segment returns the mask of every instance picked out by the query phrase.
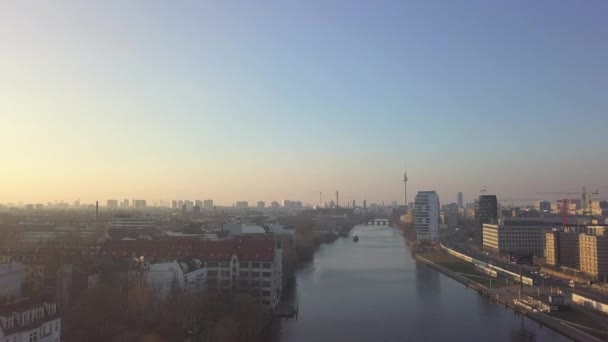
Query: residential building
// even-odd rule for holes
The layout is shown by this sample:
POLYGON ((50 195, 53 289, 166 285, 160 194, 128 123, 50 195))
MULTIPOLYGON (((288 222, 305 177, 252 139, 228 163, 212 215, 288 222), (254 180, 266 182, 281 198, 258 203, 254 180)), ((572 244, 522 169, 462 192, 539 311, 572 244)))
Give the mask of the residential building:
POLYGON ((532 253, 537 256, 544 256, 546 232, 556 225, 554 223, 530 220, 500 219, 498 223, 494 224, 486 223, 483 226, 483 238, 482 245, 484 250, 496 254, 506 254, 511 252, 524 253, 532 253))
POLYGON ((21 296, 22 282, 24 267, 22 263, 8 263, 4 264, 0 264, 0 298, 17 298, 21 296))
POLYGON ((114 210, 118 208, 118 200, 107 200, 107 202, 106 207, 111 210, 114 210))
POLYGON ((203 260, 199 258, 185 259, 181 259, 170 261, 147 262, 145 258, 141 261, 141 265, 136 265, 136 268, 142 267, 136 270, 133 276, 137 276, 137 271, 141 271, 145 286, 153 292, 153 297, 157 299, 159 304, 173 291, 178 290, 183 293, 188 293, 193 294, 202 292, 205 288, 206 280, 206 271, 203 260))
POLYGON ((32 298, 18 301, 7 305, 0 306, 0 341, 21 342, 59 342, 61 334, 61 318, 58 312, 56 304, 49 300, 37 298, 32 298))
POLYGON ((153 228, 157 226, 157 222, 149 218, 141 217, 115 217, 110 220, 109 227, 111 229, 136 229, 153 228))
POLYGON ((265 202, 263 201, 258 201, 257 203, 257 207, 260 208, 265 208, 265 202))
POLYGON ((229 232, 229 234, 233 236, 247 234, 260 234, 262 235, 267 233, 264 228, 260 226, 253 224, 231 223, 233 224, 224 224, 222 230, 229 232))
POLYGON ((271 204, 271 208, 274 209, 278 209, 280 208, 280 204, 276 201, 272 201, 271 204))
POLYGON ((40 295, 42 292, 44 286, 45 268, 44 264, 41 262, 29 262, 24 264, 24 268, 22 280, 22 285, 23 295, 28 297, 33 296, 40 295))
POLYGON ((59 306, 63 309, 68 307, 85 290, 99 287, 101 279, 101 269, 100 265, 83 263, 79 263, 75 264, 63 264, 57 273, 57 281, 56 293, 59 306))
POLYGON ((581 234, 579 237, 580 259, 580 270, 585 273, 599 280, 604 280, 608 275, 608 236, 604 235, 594 236, 596 235, 581 234))
POLYGON ((457 202, 458 208, 464 208, 464 201, 463 194, 462 192, 458 192, 457 197, 457 202))
POLYGON ((434 191, 419 191, 415 197, 414 208, 414 228, 416 232, 418 241, 434 241, 438 239, 439 233, 439 199, 437 193, 434 191))
POLYGON ((195 206, 198 206, 199 208, 203 208, 203 201, 199 200, 195 200, 195 206))
POLYGON ((203 201, 203 208, 207 210, 213 209, 214 205, 214 203, 212 199, 208 199, 203 201))
POLYGON ((240 209, 244 209, 248 208, 248 201, 237 201, 235 205, 235 207, 240 209))
POLYGON ((147 207, 146 200, 141 200, 135 199, 131 202, 133 203, 133 208, 136 210, 141 210, 146 208, 147 207))
POLYGON ((176 209, 178 209, 178 204, 177 200, 172 200, 171 204, 171 208, 175 210, 176 209))
POLYGON ((258 298, 259 302, 267 308, 274 308, 278 303, 281 296, 282 284, 282 240, 273 238, 265 237, 263 238, 237 238, 213 241, 189 239, 155 240, 107 241, 98 255, 116 258, 129 258, 133 255, 143 256, 144 260, 176 258, 202 258, 205 262, 207 281, 207 287, 222 290, 238 289, 249 293, 258 298))

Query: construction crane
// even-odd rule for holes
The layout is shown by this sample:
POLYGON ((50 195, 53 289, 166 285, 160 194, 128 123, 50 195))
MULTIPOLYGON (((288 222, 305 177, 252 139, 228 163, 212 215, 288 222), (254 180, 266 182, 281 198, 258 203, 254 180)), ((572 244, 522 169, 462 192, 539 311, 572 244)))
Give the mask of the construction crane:
POLYGON ((568 213, 569 207, 568 209, 569 204, 569 200, 567 199, 561 199, 563 200, 558 200, 555 202, 560 203, 561 203, 562 223, 563 225, 564 226, 568 225, 568 213))

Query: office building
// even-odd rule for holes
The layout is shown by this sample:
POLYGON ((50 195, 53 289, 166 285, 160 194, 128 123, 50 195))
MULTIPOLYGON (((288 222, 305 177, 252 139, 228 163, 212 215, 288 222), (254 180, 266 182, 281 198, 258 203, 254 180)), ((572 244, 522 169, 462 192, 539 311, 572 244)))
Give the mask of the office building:
POLYGON ((545 233, 556 226, 556 223, 528 220, 509 220, 501 219, 496 224, 487 223, 483 224, 483 239, 482 244, 484 251, 499 255, 507 254, 511 252, 522 253, 531 253, 540 257, 544 256, 545 250, 545 241, 546 237, 545 233))
POLYGON ((596 235, 580 234, 579 238, 580 270, 598 280, 605 280, 608 275, 608 236, 604 235, 594 236, 596 235))
POLYGON ((577 269, 579 268, 580 253, 579 246, 579 232, 569 232, 553 230, 545 233, 545 256, 547 264, 564 266, 577 269))
POLYGON ((476 238, 479 243, 484 238, 479 235, 483 234, 483 225, 487 223, 496 224, 498 219, 498 208, 497 197, 494 195, 481 195, 475 203, 475 219, 477 224, 478 230, 476 238))
POLYGON ((437 193, 434 191, 419 191, 415 197, 414 208, 414 229, 415 229, 418 241, 434 241, 438 239, 439 231, 439 199, 437 193))
POLYGON ((464 208, 464 201, 463 194, 462 192, 458 192, 457 197, 457 202, 458 208, 464 208))

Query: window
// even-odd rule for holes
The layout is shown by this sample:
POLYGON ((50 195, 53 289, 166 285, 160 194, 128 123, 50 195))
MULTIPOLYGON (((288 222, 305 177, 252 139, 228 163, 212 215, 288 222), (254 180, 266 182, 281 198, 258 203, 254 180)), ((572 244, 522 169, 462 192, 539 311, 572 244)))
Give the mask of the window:
POLYGON ((270 281, 263 281, 262 284, 263 287, 270 287, 271 285, 270 281))
POLYGON ((209 277, 217 277, 218 273, 218 271, 214 271, 216 270, 212 271, 208 271, 207 273, 209 277))
POLYGON ((230 280, 222 280, 221 283, 222 287, 226 287, 230 286, 230 280))
POLYGON ((260 266, 261 265, 257 262, 253 262, 252 265, 253 268, 259 268, 260 266))
POLYGON ((218 262, 207 262, 207 266, 210 267, 218 267, 218 262))
POLYGON ((222 276, 227 277, 231 276, 230 275, 230 271, 222 271, 222 276))
POLYGON ((248 287, 248 281, 244 280, 240 280, 242 281, 239 281, 239 287, 244 288, 248 287))
POLYGON ((29 342, 37 342, 38 340, 38 332, 34 332, 29 334, 29 342))
POLYGON ((271 272, 263 272, 262 275, 264 277, 271 277, 271 272))
POLYGON ((221 267, 226 267, 224 268, 230 267, 230 263, 225 261, 220 263, 221 267))
POLYGON ((270 296, 270 291, 262 291, 262 295, 265 296, 270 296))
POLYGON ((253 281, 251 282, 252 286, 259 287, 260 285, 260 281, 253 281))
POLYGON ((270 301, 268 300, 263 300, 262 303, 264 305, 270 305, 270 301))
POLYGON ((249 272, 245 271, 241 271, 239 275, 242 277, 247 277, 249 276, 249 272))
POLYGON ((263 268, 268 269, 272 268, 271 267, 271 264, 269 263, 264 263, 263 266, 263 268))
POLYGON ((240 264, 239 264, 241 268, 248 268, 249 266, 249 262, 240 262, 240 264))
POLYGON ((254 277, 258 277, 260 276, 260 272, 251 272, 251 276, 254 277))

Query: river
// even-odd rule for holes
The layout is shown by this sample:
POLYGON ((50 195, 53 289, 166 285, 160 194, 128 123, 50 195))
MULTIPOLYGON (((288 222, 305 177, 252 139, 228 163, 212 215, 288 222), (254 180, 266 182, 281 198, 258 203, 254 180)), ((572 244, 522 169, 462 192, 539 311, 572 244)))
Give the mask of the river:
POLYGON ((413 260, 400 230, 385 226, 356 226, 347 238, 341 238, 333 243, 321 246, 314 256, 314 260, 297 271, 291 295, 300 307, 298 319, 281 320, 279 328, 280 340, 285 342, 334 341, 570 341, 569 339, 531 320, 515 314, 465 286, 425 265, 420 264, 413 260), (353 234, 361 238, 358 244, 352 241, 353 234))

